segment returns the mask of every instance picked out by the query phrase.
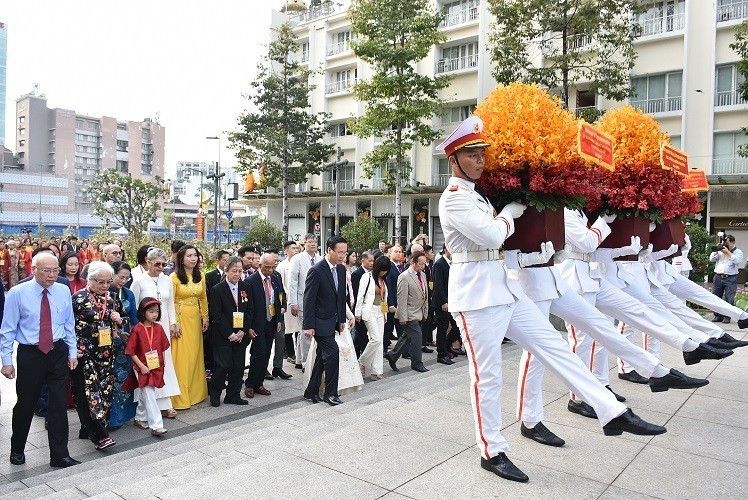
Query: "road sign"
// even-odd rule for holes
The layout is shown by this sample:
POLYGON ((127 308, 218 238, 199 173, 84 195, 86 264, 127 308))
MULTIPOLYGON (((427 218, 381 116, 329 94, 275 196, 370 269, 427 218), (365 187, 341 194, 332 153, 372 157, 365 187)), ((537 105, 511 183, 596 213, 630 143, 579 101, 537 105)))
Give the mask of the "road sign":
POLYGON ((233 217, 233 211, 229 210, 226 211, 226 216, 228 219, 232 219, 233 217))

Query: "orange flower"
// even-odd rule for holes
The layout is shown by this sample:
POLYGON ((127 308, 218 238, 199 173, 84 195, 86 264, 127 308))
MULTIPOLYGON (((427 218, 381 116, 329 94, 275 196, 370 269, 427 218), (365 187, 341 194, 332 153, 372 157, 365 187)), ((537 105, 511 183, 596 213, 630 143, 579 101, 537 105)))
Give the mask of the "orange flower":
POLYGON ((616 165, 627 165, 639 167, 660 163, 660 146, 661 142, 670 143, 669 136, 661 131, 659 123, 650 116, 635 108, 626 105, 619 108, 608 110, 596 124, 599 130, 611 136, 614 142, 614 160, 616 165))
POLYGON ((528 167, 568 165, 579 159, 576 149, 577 131, 577 120, 568 110, 564 109, 560 100, 534 84, 513 83, 507 86, 499 86, 478 106, 475 112, 484 122, 484 135, 492 147, 486 148, 485 169, 489 171, 500 169, 516 170, 528 167))

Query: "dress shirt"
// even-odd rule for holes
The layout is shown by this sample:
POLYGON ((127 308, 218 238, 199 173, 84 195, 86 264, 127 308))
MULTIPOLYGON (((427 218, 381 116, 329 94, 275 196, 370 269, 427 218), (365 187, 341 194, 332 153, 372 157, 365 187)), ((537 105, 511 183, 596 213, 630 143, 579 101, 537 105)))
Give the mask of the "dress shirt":
POLYGON ((743 253, 739 248, 735 247, 731 251, 731 256, 729 257, 722 252, 712 252, 710 255, 710 261, 715 263, 715 274, 737 275, 739 271, 739 266, 743 258, 743 253))
POLYGON ((326 260, 330 268, 332 276, 334 281, 335 287, 335 291, 337 294, 338 288, 338 276, 336 270, 337 266, 336 264, 332 264, 327 258, 326 260))
MULTIPOLYGON (((14 286, 7 294, 2 325, 0 329, 0 354, 3 366, 12 365, 13 341, 26 345, 39 345, 40 313, 43 287, 35 280, 14 286)), ((69 287, 56 283, 48 288, 49 292, 48 297, 52 315, 53 341, 64 340, 68 346, 70 358, 77 358, 77 343, 74 328, 74 318, 69 287)))

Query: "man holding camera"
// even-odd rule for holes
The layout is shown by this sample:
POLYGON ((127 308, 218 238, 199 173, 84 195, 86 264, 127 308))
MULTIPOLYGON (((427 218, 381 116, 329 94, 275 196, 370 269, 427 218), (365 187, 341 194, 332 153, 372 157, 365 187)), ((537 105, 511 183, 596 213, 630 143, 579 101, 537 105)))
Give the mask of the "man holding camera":
MULTIPOLYGON (((711 262, 715 262, 715 266, 713 286, 713 293, 733 306, 734 304, 737 287, 737 277, 739 270, 739 266, 743 258, 743 252, 735 246, 735 237, 732 235, 724 235, 719 244, 712 248, 712 252, 709 258, 711 262)), ((731 319, 715 312, 714 322, 719 322, 730 323, 731 319)))

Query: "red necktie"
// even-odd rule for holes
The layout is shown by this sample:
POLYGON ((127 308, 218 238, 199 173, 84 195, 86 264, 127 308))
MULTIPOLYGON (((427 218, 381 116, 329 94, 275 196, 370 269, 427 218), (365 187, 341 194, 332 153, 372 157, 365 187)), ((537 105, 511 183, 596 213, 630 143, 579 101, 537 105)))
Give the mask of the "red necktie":
POLYGON ((419 281, 419 285, 421 289, 421 291, 425 293, 424 284, 421 277, 420 273, 417 273, 418 281, 419 281))
POLYGON ((51 310, 48 298, 48 289, 43 289, 42 296, 40 314, 39 348, 45 355, 53 349, 53 340, 51 314, 51 310))

